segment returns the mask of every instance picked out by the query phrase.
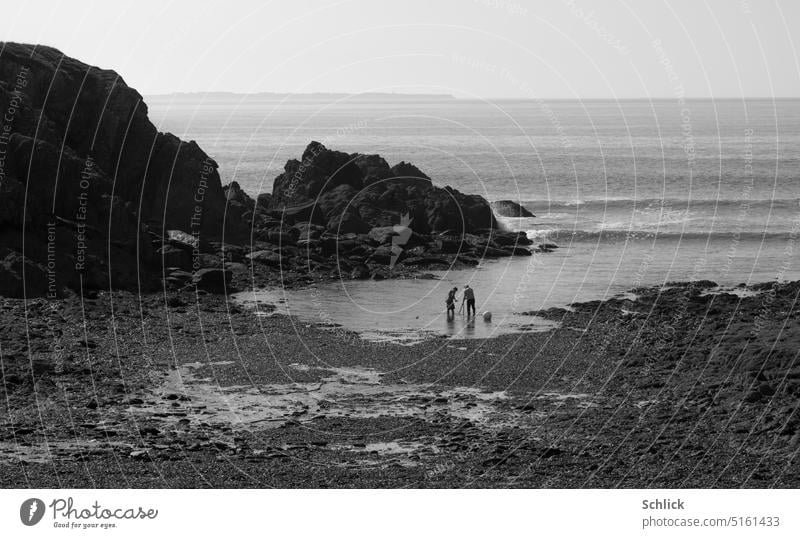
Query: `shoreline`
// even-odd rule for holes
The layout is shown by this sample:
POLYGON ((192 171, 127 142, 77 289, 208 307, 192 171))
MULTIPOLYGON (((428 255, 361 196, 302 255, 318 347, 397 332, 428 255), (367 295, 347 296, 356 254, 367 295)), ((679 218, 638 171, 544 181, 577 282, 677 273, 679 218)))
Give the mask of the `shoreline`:
POLYGON ((171 292, 138 296, 126 292, 100 293, 96 298, 75 296, 55 301, 2 299, 2 370, 7 419, 0 427, 0 463, 5 487, 798 487, 797 455, 800 450, 800 387, 798 282, 749 286, 762 295, 705 294, 711 282, 677 283, 671 288, 642 288, 630 297, 583 303, 536 313, 562 323, 559 329, 470 340, 435 338, 410 346, 364 341, 345 330, 325 328, 287 316, 259 317, 224 296, 171 292))

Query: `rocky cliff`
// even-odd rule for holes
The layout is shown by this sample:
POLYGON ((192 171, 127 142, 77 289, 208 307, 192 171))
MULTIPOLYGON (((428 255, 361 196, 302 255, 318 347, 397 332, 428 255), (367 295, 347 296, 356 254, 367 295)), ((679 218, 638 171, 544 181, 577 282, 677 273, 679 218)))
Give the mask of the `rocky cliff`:
POLYGON ((0 270, 9 278, 0 292, 19 296, 22 290, 13 281, 22 277, 17 269, 24 265, 28 294, 57 293, 64 287, 135 287, 148 284, 151 271, 159 262, 152 235, 167 229, 177 229, 208 238, 247 232, 234 213, 225 221, 225 198, 215 162, 193 142, 187 143, 170 134, 160 133, 147 117, 147 107, 137 91, 127 86, 117 73, 83 64, 50 47, 0 42, 0 233, 0 270))

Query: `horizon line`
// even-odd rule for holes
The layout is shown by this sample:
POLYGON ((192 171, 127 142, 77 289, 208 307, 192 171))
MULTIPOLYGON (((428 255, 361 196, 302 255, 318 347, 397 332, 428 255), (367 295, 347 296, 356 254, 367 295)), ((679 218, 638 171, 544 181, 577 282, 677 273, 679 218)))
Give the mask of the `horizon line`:
MULTIPOLYGON (((178 98, 213 96, 234 98, 261 97, 293 97, 314 98, 337 96, 378 98, 427 99, 462 101, 528 101, 535 102, 539 100, 554 101, 679 101, 673 96, 599 97, 562 97, 546 96, 534 98, 522 96, 461 97, 456 95, 441 93, 362 92, 346 92, 330 91, 308 92, 274 92, 268 91, 250 92, 221 91, 186 91, 147 93, 141 95, 146 98, 178 98)), ((710 101, 717 100, 734 100, 738 101, 747 100, 777 101, 782 100, 800 100, 800 95, 796 96, 722 96, 718 97, 700 96, 684 96, 680 99, 693 101, 704 100, 710 101)))

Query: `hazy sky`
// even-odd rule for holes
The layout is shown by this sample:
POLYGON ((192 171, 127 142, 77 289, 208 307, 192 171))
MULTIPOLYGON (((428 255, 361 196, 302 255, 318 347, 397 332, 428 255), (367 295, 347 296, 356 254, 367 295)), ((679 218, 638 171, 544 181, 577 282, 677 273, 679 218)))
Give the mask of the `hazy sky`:
POLYGON ((1 39, 51 45, 90 64, 119 71, 128 84, 147 94, 187 91, 287 92, 424 92, 483 98, 518 97, 598 98, 671 97, 682 91, 689 97, 800 97, 800 0, 566 0, 532 1, 521 0, 267 1, 127 1, 65 2, 27 1, 6 3, 0 26, 1 39))

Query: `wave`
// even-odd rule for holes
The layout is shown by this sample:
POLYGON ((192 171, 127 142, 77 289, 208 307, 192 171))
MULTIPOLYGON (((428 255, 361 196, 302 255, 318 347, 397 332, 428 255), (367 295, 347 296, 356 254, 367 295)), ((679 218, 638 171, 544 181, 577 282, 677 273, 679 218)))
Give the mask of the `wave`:
POLYGON ((754 232, 750 231, 738 232, 733 231, 713 232, 650 231, 644 230, 601 230, 568 230, 551 228, 553 229, 540 229, 526 230, 527 237, 535 242, 584 242, 595 241, 608 242, 654 240, 717 241, 721 240, 734 241, 750 241, 789 240, 793 238, 793 234, 789 232, 754 232))
POLYGON ((521 205, 532 211, 556 213, 560 210, 575 213, 576 209, 580 211, 620 209, 654 209, 675 210, 734 209, 743 211, 756 209, 793 210, 800 213, 800 198, 755 199, 740 198, 736 199, 685 199, 669 198, 665 199, 653 198, 636 199, 630 198, 612 198, 568 200, 532 200, 522 201, 521 205))

